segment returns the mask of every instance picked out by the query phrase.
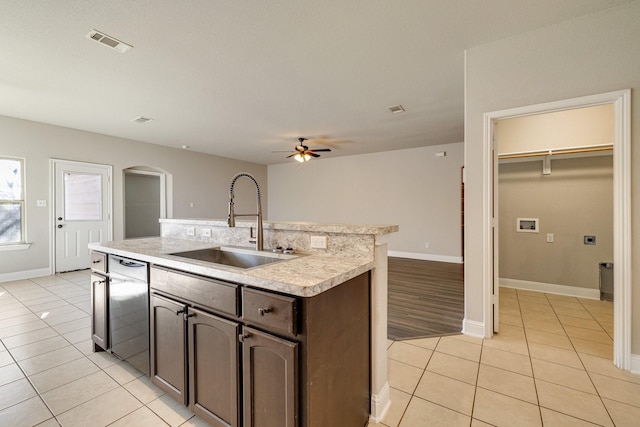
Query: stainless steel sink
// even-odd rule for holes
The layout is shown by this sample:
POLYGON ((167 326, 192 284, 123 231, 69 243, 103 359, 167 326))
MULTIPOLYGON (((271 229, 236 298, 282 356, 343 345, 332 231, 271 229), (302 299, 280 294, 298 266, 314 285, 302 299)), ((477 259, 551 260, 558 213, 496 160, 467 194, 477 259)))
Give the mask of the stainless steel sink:
POLYGON ((216 247, 210 248, 167 254, 168 255, 218 264, 246 269, 296 258, 298 255, 264 252, 258 252, 253 250, 229 247, 216 247))

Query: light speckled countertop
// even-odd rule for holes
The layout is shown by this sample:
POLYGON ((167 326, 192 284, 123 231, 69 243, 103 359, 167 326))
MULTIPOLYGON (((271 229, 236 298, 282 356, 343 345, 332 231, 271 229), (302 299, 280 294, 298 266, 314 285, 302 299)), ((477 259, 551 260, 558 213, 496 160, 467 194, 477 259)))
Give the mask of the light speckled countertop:
MULTIPOLYGON (((263 228, 266 230, 281 230, 330 233, 370 235, 382 235, 397 232, 399 229, 399 225, 383 224, 358 225, 354 224, 332 223, 321 223, 297 221, 288 221, 284 222, 272 221, 263 221, 263 228)), ((159 223, 176 224, 196 224, 206 226, 228 227, 227 220, 201 219, 160 219, 159 223)), ((255 226, 255 221, 240 221, 235 222, 237 227, 247 227, 255 226)))
POLYGON ((374 259, 360 259, 321 255, 306 255, 293 259, 248 269, 237 268, 195 260, 189 260, 169 255, 171 253, 221 246, 211 243, 159 237, 155 237, 88 244, 90 249, 130 258, 209 277, 230 281, 263 289, 276 291, 303 297, 312 297, 372 269, 374 265, 374 259))

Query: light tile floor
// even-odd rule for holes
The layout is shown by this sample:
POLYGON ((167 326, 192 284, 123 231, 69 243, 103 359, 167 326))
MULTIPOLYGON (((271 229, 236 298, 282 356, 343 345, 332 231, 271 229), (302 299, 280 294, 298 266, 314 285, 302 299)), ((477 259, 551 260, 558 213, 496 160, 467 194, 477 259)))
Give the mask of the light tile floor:
MULTIPOLYGON (((506 289, 501 290, 501 333, 489 341, 459 335, 389 343, 388 354, 392 407, 382 424, 369 423, 370 427, 388 426, 392 427, 505 425, 509 426, 640 425, 640 377, 617 370, 612 364, 612 303, 506 289)), ((0 426, 204 426, 202 422, 187 409, 166 396, 145 377, 125 363, 105 353, 92 353, 90 335, 89 273, 84 271, 0 284, 0 426)))
POLYGON ((105 352, 93 353, 90 337, 90 271, 81 271, 33 279, 0 283, 0 426, 125 426, 206 426, 204 422, 194 416, 187 408, 176 403, 151 383, 149 379, 125 363, 105 352))
POLYGON ((612 365, 613 303, 527 291, 502 288, 500 295, 500 333, 491 339, 478 339, 461 335, 403 341, 389 341, 388 359, 392 406, 382 423, 370 423, 369 427, 473 426, 618 426, 640 426, 640 376, 620 371, 612 365))

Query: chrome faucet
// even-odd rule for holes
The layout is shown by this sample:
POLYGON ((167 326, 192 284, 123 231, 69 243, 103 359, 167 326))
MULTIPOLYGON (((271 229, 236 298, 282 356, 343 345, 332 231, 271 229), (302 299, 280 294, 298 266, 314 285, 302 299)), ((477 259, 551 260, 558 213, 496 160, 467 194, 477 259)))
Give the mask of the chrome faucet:
POLYGON ((229 202, 228 225, 230 227, 235 227, 235 217, 240 216, 255 216, 257 220, 256 250, 261 251, 263 250, 263 226, 261 204, 261 199, 260 188, 256 179, 251 174, 244 172, 240 172, 231 179, 229 189, 229 202), (249 178, 255 184, 257 193, 257 214, 234 214, 234 190, 235 182, 242 176, 249 178))

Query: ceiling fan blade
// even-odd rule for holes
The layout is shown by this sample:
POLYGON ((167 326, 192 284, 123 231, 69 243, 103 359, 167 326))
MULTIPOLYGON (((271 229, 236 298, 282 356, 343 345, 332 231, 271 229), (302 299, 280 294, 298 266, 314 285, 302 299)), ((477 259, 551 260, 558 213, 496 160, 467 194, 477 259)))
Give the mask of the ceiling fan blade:
POLYGON ((318 152, 330 152, 333 150, 329 149, 312 149, 309 151, 318 152))
POLYGON ((316 157, 320 157, 320 155, 318 154, 313 153, 315 152, 310 151, 306 153, 312 156, 318 158, 316 157))
POLYGON ((292 154, 288 156, 284 157, 286 158, 290 158, 297 155, 299 153, 296 153, 292 154))

